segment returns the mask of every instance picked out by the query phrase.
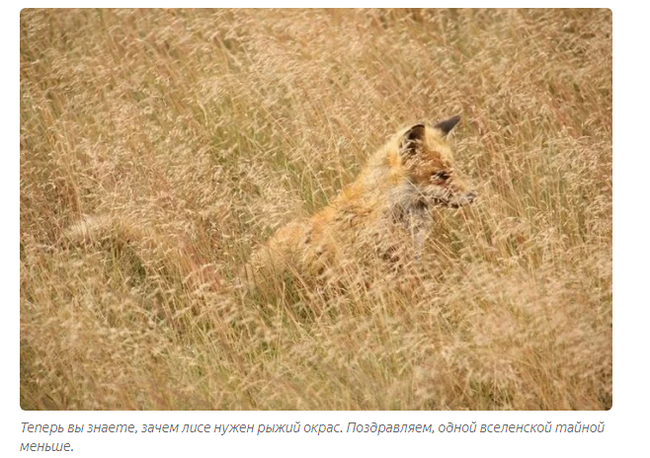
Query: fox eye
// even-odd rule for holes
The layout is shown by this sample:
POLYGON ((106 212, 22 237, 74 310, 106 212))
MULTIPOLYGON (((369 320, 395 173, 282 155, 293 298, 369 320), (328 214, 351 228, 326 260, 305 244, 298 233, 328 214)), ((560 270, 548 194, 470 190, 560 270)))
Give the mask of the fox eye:
POLYGON ((444 181, 448 180, 450 178, 450 174, 448 172, 442 171, 439 171, 432 173, 432 178, 438 179, 444 181))

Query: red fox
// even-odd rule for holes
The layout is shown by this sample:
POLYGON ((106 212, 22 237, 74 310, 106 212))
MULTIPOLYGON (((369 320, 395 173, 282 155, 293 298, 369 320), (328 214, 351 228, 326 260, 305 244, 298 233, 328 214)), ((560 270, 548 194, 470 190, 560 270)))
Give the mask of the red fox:
POLYGON ((452 150, 447 141, 448 134, 461 119, 458 115, 433 125, 417 124, 400 131, 372 156, 355 181, 344 188, 339 196, 309 219, 293 221, 283 227, 253 254, 246 270, 247 279, 255 281, 261 276, 268 278, 288 271, 301 276, 319 276, 330 268, 346 261, 356 262, 369 256, 394 262, 404 262, 403 255, 411 249, 416 258, 420 255, 434 209, 441 207, 458 207, 473 202, 476 197, 455 169, 452 150))

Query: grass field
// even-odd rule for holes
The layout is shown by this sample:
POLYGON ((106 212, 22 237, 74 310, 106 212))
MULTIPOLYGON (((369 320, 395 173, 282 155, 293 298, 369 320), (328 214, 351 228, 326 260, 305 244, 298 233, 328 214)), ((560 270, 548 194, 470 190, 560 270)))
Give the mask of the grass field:
POLYGON ((609 10, 412 10, 289 10, 22 10, 21 17, 20 247, 21 309, 21 405, 23 409, 410 409, 609 409, 612 404, 612 18, 609 10), (322 208, 358 173, 366 158, 400 128, 423 120, 432 122, 457 114, 463 117, 453 134, 459 166, 481 196, 472 206, 439 212, 427 241, 421 268, 411 288, 397 288, 381 270, 367 273, 365 286, 329 291, 279 281, 251 294, 237 287, 237 276, 255 248, 287 222, 322 208))

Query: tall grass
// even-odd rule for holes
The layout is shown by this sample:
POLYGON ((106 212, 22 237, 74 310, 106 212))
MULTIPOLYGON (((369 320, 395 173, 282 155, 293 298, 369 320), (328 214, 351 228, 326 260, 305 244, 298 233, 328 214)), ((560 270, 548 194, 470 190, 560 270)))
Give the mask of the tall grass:
POLYGON ((612 405, 612 20, 608 10, 335 10, 23 10, 21 20, 21 406, 27 409, 605 409, 612 405), (468 208, 440 212, 429 236, 422 265, 407 284, 388 281, 381 269, 363 273, 365 282, 325 291, 288 277, 252 294, 236 287, 238 273, 256 246, 287 222, 320 209, 356 176, 367 157, 399 128, 420 121, 434 121, 456 114, 463 118, 454 133, 459 167, 475 185, 481 199, 468 208))

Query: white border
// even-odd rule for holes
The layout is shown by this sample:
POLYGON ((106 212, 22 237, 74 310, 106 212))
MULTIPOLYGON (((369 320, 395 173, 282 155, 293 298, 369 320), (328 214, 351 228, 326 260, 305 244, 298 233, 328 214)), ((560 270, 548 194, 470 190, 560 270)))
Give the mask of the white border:
MULTIPOLYGON (((648 412, 648 313, 650 299, 645 287, 650 280, 648 244, 648 206, 642 187, 645 183, 650 152, 645 134, 647 120, 648 94, 647 48, 648 6, 618 2, 614 5, 601 5, 613 9, 614 34, 614 398, 612 411, 605 412, 262 412, 23 412, 19 405, 19 274, 18 259, 19 207, 19 115, 19 17, 21 6, 3 7, 1 16, 5 67, 2 72, 3 121, 0 125, 5 143, 0 170, 3 189, 3 213, 9 216, 2 226, 2 278, 5 318, 0 321, 3 375, 0 379, 0 435, 0 455, 7 457, 18 455, 21 441, 65 441, 62 436, 20 436, 21 422, 44 423, 91 423, 132 422, 139 428, 142 423, 294 423, 342 423, 345 429, 348 421, 439 424, 448 422, 527 423, 563 422, 606 423, 605 434, 554 435, 510 434, 443 435, 338 435, 322 436, 278 434, 257 437, 253 435, 197 435, 105 436, 91 435, 70 439, 76 446, 75 456, 115 456, 116 452, 127 456, 145 453, 167 456, 198 452, 208 455, 330 456, 334 453, 391 456, 415 452, 419 455, 528 456, 641 456, 648 448, 643 436, 647 429, 645 419, 648 412)), ((497 2, 500 7, 525 7, 521 3, 497 2)), ((257 6, 259 2, 242 2, 234 6, 257 6)), ((595 7, 582 2, 572 2, 571 6, 595 7)), ((565 6, 536 2, 539 7, 565 6)), ((305 6, 285 1, 285 6, 305 6)), ((464 2, 470 6, 479 6, 479 2, 464 2)))

